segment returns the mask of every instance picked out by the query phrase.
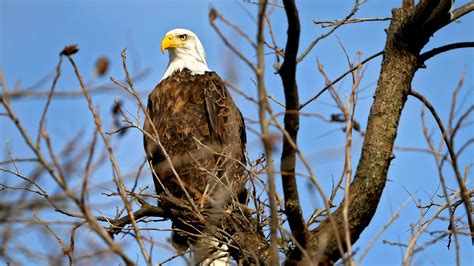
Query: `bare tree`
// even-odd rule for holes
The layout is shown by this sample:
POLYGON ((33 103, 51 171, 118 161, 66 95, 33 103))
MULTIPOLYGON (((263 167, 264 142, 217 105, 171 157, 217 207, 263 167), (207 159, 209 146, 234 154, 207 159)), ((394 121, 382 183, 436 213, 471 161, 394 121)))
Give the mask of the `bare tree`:
MULTIPOLYGON (((391 18, 354 18, 363 2, 355 0, 353 7, 344 19, 332 21, 313 21, 330 29, 310 43, 306 49, 300 50, 300 20, 295 0, 272 1, 260 0, 247 3, 258 6, 255 39, 212 7, 209 14, 210 25, 228 48, 253 71, 258 98, 254 99, 229 82, 228 87, 258 106, 258 134, 264 149, 264 155, 256 159, 248 158, 247 170, 250 199, 248 207, 236 204, 216 213, 210 213, 190 199, 179 199, 170 194, 157 196, 145 187, 138 187, 140 177, 152 181, 145 157, 131 172, 125 172, 116 155, 121 136, 133 130, 145 134, 159 143, 157 136, 142 129, 143 122, 148 119, 141 93, 134 86, 148 71, 142 70, 134 77, 128 71, 126 50, 122 51, 123 80, 112 78, 110 83, 91 88, 73 59, 79 56, 77 45, 68 46, 61 52, 50 90, 46 93, 28 89, 10 89, 0 71, 2 119, 10 120, 30 150, 24 157, 17 157, 7 148, 8 160, 0 162, 2 201, 1 205, 2 239, 0 254, 5 263, 19 264, 17 253, 46 260, 49 264, 61 264, 66 258, 70 265, 83 262, 120 259, 122 264, 135 265, 137 261, 122 243, 121 235, 140 252, 141 261, 148 265, 167 263, 179 256, 174 255, 166 259, 153 257, 155 249, 165 250, 169 247, 147 234, 144 230, 169 231, 173 229, 142 226, 153 224, 159 226, 167 219, 178 219, 197 227, 191 232, 182 232, 217 241, 215 257, 210 258, 210 262, 229 256, 236 264, 243 265, 301 265, 332 264, 338 261, 350 265, 359 264, 381 234, 399 217, 400 207, 362 252, 354 250, 353 246, 369 225, 379 205, 395 150, 407 148, 394 146, 401 115, 408 98, 413 97, 425 106, 421 113, 423 132, 428 148, 415 151, 431 153, 437 165, 441 187, 441 196, 434 192, 428 204, 416 203, 421 213, 411 228, 411 240, 407 243, 385 243, 403 248, 403 264, 410 264, 417 253, 442 240, 455 243, 457 265, 461 265, 460 238, 470 237, 474 245, 474 231, 471 200, 474 190, 469 187, 470 166, 460 165, 460 159, 473 142, 472 138, 455 147, 456 137, 469 126, 474 108, 459 103, 463 82, 463 76, 452 94, 451 111, 446 125, 432 104, 411 85, 415 74, 429 59, 454 49, 474 47, 474 42, 451 43, 425 52, 421 52, 436 32, 472 11, 474 3, 470 2, 455 8, 453 1, 441 0, 402 1, 402 7, 393 9, 391 18), (353 63, 345 50, 349 69, 332 81, 318 61, 318 70, 327 85, 303 104, 299 98, 297 67, 319 42, 347 24, 361 23, 390 20, 384 50, 364 59, 360 53, 353 63), (298 146, 300 116, 307 115, 305 108, 324 93, 330 94, 340 113, 323 119, 329 123, 343 123, 345 136, 344 163, 341 175, 331 191, 325 191, 314 173, 314 167, 298 146), (95 129, 87 141, 79 141, 80 132, 61 145, 51 138, 45 122, 51 102, 58 96, 69 97, 84 96, 95 129), (366 62, 383 55, 381 68, 365 131, 356 119, 355 113, 366 62), (112 114, 115 123, 111 126, 104 125, 101 113, 90 94, 120 88, 133 104, 126 107, 116 101, 112 114), (317 190, 325 208, 314 210, 310 218, 305 220, 297 181, 302 174, 297 171, 297 161, 304 167, 312 188, 317 190), (57 250, 43 254, 25 244, 16 234, 28 226, 41 230, 55 239, 64 257, 57 257, 57 250), (46 99, 36 131, 28 130, 12 104, 32 96, 46 99), (269 51, 275 55, 274 70, 280 76, 285 99, 281 101, 268 94, 265 76, 267 66, 264 54, 269 51), (112 167, 111 182, 100 186, 109 188, 100 192, 115 200, 102 207, 90 190, 92 179, 106 163, 112 167), (81 89, 66 93, 55 91, 65 59, 72 67, 81 89), (282 9, 286 14, 288 28, 285 44, 279 44, 274 37, 271 16, 274 9, 282 9), (223 32, 221 27, 229 27, 255 49, 256 58, 245 54, 232 44, 223 32), (446 231, 432 233, 437 237, 420 244, 420 237, 427 232, 434 221, 444 219, 447 212, 446 231), (359 132, 364 138, 360 159, 356 166, 352 166, 353 132, 359 132), (348 75, 353 79, 347 97, 342 96, 334 85, 348 75), (272 153, 277 145, 282 147, 278 171, 272 153), (438 130, 434 133, 426 121, 427 111, 435 120, 438 130), (453 175, 457 182, 456 189, 446 185, 445 175, 453 175), (114 218, 101 213, 99 209, 117 207, 114 218), (31 163, 34 167, 26 174, 18 164, 31 163), (77 239, 77 231, 86 226, 90 232, 77 239), (276 129, 284 137, 277 139, 271 129, 276 129), (277 191, 278 180, 282 185, 282 198, 277 191), (436 145, 434 135, 440 136, 441 142, 436 145), (275 107, 284 109, 280 115, 275 107)), ((96 63, 96 75, 105 75, 109 62, 103 58, 96 63)))

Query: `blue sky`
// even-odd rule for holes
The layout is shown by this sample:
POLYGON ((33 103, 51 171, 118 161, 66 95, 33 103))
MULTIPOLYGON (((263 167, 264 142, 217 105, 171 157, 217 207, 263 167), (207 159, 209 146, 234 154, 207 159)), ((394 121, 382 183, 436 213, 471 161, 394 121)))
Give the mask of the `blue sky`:
MULTIPOLYGON (((190 29, 197 34, 205 46, 210 68, 251 96, 256 98, 257 92, 251 71, 223 43, 208 23, 209 7, 214 7, 229 20, 240 26, 251 36, 255 36, 256 5, 242 1, 108 1, 60 1, 0 0, 0 67, 4 72, 10 89, 16 84, 23 88, 29 87, 48 73, 53 73, 60 52, 66 44, 78 44, 80 51, 74 57, 86 81, 92 74, 94 62, 100 56, 107 56, 112 64, 108 76, 94 81, 93 85, 107 83, 109 75, 119 79, 123 77, 120 52, 127 47, 129 65, 132 74, 144 69, 150 69, 150 74, 134 85, 145 96, 161 79, 169 58, 159 50, 161 39, 169 29, 181 27, 190 29)), ((299 66, 297 74, 301 103, 324 87, 325 81, 317 69, 317 59, 322 63, 327 74, 333 79, 347 70, 347 63, 337 38, 343 43, 352 60, 360 50, 365 58, 382 50, 385 42, 385 30, 390 22, 368 22, 370 23, 343 26, 336 34, 320 42, 299 66)), ((395 151, 396 158, 390 168, 389 179, 376 215, 355 246, 362 250, 394 212, 409 196, 408 191, 425 204, 440 183, 433 158, 423 153, 395 151)), ((465 72, 465 80, 461 95, 465 99, 465 106, 473 105, 473 49, 462 49, 443 54, 427 62, 427 67, 416 74, 413 87, 427 97, 438 110, 443 120, 447 123, 452 92, 461 76, 465 72)), ((298 145, 312 165, 318 179, 328 191, 332 184, 331 177, 339 178, 343 163, 344 135, 339 124, 329 124, 313 117, 302 117, 298 145)), ((47 120, 47 127, 58 148, 72 135, 83 129, 85 139, 90 138, 93 123, 83 98, 53 100, 47 120)), ((406 243, 409 238, 410 223, 415 223, 420 214, 418 210, 411 201, 401 213, 400 217, 382 236, 362 263, 369 265, 401 263, 402 253, 400 248, 383 244, 381 240, 406 243)), ((300 51, 306 48, 313 39, 328 30, 313 24, 312 20, 331 20, 344 18, 352 6, 352 1, 307 1, 298 1, 302 31, 300 51)), ((409 99, 403 113, 396 142, 396 146, 426 148, 420 121, 421 104, 413 99, 409 99)), ((471 13, 437 33, 424 50, 459 41, 472 41, 474 36, 474 18, 471 13)), ((380 67, 381 57, 368 63, 361 87, 366 88, 360 95, 355 117, 364 129, 380 67)), ((143 158, 141 134, 132 132, 117 144, 119 158, 123 172, 133 171, 143 158)), ((29 131, 35 132, 44 100, 30 99, 12 103, 29 131)), ((454 250, 447 250, 442 241, 417 255, 415 262, 422 264, 454 264, 454 250)), ((110 109, 115 99, 122 99, 131 112, 137 110, 118 87, 107 94, 93 96, 94 102, 99 108, 106 125, 111 125, 110 109)), ((0 122, 0 137, 2 148, 11 145, 13 153, 19 155, 29 154, 10 122, 1 117, 0 122)), ((362 5, 356 17, 390 17, 390 10, 400 5, 399 1, 374 0, 362 5)), ((273 73, 274 54, 267 54, 266 86, 268 93, 278 99, 283 99, 281 79, 273 73)), ((321 206, 320 196, 306 189, 310 182, 301 176, 299 181, 306 217, 311 216, 311 210, 321 206)), ((283 48, 286 35, 286 18, 281 8, 275 8, 271 15, 272 26, 279 46, 283 48)), ((327 117, 338 111, 328 94, 304 108, 304 113, 316 113, 327 117)), ((76 90, 80 89, 69 63, 64 61, 57 91, 76 90)), ((218 21, 226 36, 253 61, 257 60, 254 52, 247 42, 218 21)), ((246 118, 257 119, 256 106, 237 95, 232 95, 246 118)), ((466 265, 472 263, 472 249, 466 237, 461 240, 462 262, 466 265)), ((257 135, 249 132, 249 152, 254 159, 262 150, 257 135)), ((353 156, 353 164, 357 163, 362 137, 355 132, 353 156)), ((469 148, 460 160, 461 170, 472 163, 473 148, 469 148)), ((462 131, 457 142, 458 147, 474 134, 472 126, 462 131)), ((105 189, 101 184, 111 180, 99 175, 93 182, 98 185, 93 191, 99 194, 105 189)), ((343 96, 349 92, 351 84, 350 78, 336 85, 343 96)), ((450 188, 457 188, 452 171, 448 166, 444 173, 450 188)), ((150 185, 152 180, 148 176, 140 178, 140 186, 150 185)), ((447 229, 447 222, 437 222, 432 229, 447 229)), ((165 255, 156 252, 156 262, 163 260, 165 255)), ((140 251, 131 249, 127 251, 133 258, 140 251)), ((436 129, 431 117, 427 114, 430 128, 436 129)), ((113 209, 96 209, 113 215, 113 209)), ((108 166, 102 168, 99 173, 110 173, 108 166)), ((49 82, 40 88, 47 91, 50 86, 49 82)), ((258 130, 258 125, 248 123, 249 127, 258 130)), ((276 149, 275 158, 280 158, 280 150, 276 149)), ((95 200, 110 200, 96 195, 95 200)), ((281 112, 281 108, 275 105, 274 112, 281 112)), ((304 168, 300 164, 298 170, 305 174, 304 168)), ((77 175, 71 182, 79 182, 77 175)), ((159 234, 157 238, 165 238, 164 234, 159 234)), ((457 6, 468 1, 458 1, 457 6)), ((439 141, 440 134, 434 138, 439 141)), ((105 186, 106 191, 113 188, 105 186)))

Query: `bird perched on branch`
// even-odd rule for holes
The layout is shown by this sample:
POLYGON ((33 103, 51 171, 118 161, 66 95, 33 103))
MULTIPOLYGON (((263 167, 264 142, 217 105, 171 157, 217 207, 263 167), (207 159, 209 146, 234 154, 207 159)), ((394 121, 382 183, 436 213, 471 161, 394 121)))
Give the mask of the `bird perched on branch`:
MULTIPOLYGON (((193 202, 203 210, 220 209, 237 202, 245 203, 247 194, 245 187, 246 178, 245 169, 245 155, 246 135, 243 117, 231 97, 222 79, 208 68, 204 48, 195 33, 185 29, 175 29, 168 32, 162 41, 161 51, 169 50, 169 63, 164 76, 148 97, 147 116, 144 126, 144 144, 146 153, 152 169, 156 192, 160 195, 168 192, 176 197, 193 202)), ((196 247, 199 240, 196 234, 206 230, 176 217, 173 221, 172 245, 182 254, 191 245, 196 247)))

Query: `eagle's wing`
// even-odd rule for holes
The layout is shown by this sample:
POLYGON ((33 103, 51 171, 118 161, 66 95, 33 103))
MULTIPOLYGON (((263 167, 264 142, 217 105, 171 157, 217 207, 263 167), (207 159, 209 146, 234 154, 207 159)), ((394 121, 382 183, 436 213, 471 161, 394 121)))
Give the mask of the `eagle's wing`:
MULTIPOLYGON (((148 162, 150 162, 152 168, 160 162, 165 160, 165 157, 158 145, 155 143, 154 138, 157 138, 156 129, 154 125, 154 119, 157 115, 151 95, 149 95, 146 113, 145 120, 143 128, 144 133, 143 138, 145 150, 148 162)), ((154 170, 152 174, 156 192, 159 194, 163 189, 158 179, 156 170, 154 170)))
POLYGON ((216 161, 217 165, 220 170, 218 175, 225 178, 233 195, 242 203, 246 203, 247 199, 247 190, 245 189, 246 177, 246 173, 244 165, 246 164, 245 156, 246 134, 244 121, 241 113, 233 101, 223 81, 213 72, 209 72, 205 74, 209 76, 206 86, 204 100, 212 138, 220 148, 218 152, 224 155, 223 157, 216 156, 216 161))
POLYGON ((214 72, 207 72, 208 79, 205 90, 205 106, 210 128, 210 133, 214 135, 214 139, 219 142, 218 144, 234 146, 234 149, 239 149, 239 151, 236 150, 232 151, 232 155, 236 155, 236 153, 241 153, 242 162, 245 162, 243 156, 246 143, 246 134, 244 121, 241 113, 233 101, 231 96, 228 91, 223 80, 214 72))

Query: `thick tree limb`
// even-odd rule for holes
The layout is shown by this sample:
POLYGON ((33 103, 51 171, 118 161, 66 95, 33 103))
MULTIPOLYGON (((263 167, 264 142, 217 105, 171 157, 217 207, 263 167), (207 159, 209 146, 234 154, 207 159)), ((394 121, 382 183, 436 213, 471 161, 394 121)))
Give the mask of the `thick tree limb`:
POLYGON ((470 1, 469 3, 462 6, 453 11, 451 15, 451 21, 452 21, 456 20, 465 15, 469 13, 474 10, 474 2, 470 1))
MULTIPOLYGON (((171 218, 170 212, 160 207, 153 206, 147 203, 144 203, 139 210, 134 212, 134 217, 137 221, 142 218, 147 217, 154 217, 171 218)), ((111 225, 108 230, 112 235, 118 233, 127 225, 132 223, 132 218, 128 215, 127 215, 115 221, 110 221, 111 225)))
MULTIPOLYGON (((297 144, 297 135, 299 127, 299 102, 298 89, 296 81, 296 75, 297 57, 300 35, 300 25, 298 12, 294 0, 284 0, 283 2, 288 20, 287 41, 285 51, 285 57, 282 66, 278 72, 282 80, 285 97, 285 103, 284 128, 293 142, 297 144)), ((295 239, 299 244, 290 260, 301 261, 303 253, 301 249, 305 250, 310 242, 310 235, 302 214, 297 185, 295 172, 296 162, 296 149, 286 137, 283 140, 283 145, 281 159, 282 182, 285 202, 285 213, 287 217, 291 231, 295 239)))

